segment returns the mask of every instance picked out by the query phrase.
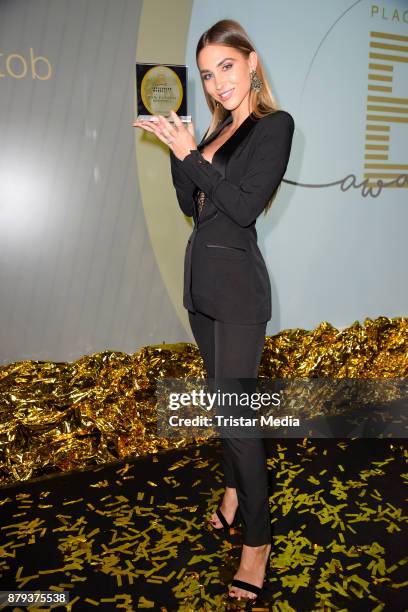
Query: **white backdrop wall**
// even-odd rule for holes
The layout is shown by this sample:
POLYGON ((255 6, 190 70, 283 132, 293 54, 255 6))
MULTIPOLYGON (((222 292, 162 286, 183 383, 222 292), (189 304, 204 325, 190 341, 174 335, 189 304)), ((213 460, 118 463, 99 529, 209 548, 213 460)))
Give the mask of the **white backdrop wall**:
POLYGON ((189 338, 171 303, 150 245, 137 179, 135 152, 134 105, 135 58, 141 3, 134 0, 0 0, 0 74, 0 117, 0 359, 2 364, 27 359, 65 361, 106 349, 134 352, 144 345, 165 341, 174 342, 189 338), (40 78, 32 78, 31 55, 45 57, 34 64, 40 78), (24 71, 24 59, 28 67, 26 75, 18 78, 24 71))
POLYGON ((260 247, 267 263, 272 285, 272 318, 267 329, 268 335, 286 328, 300 327, 310 330, 324 320, 338 327, 348 326, 356 320, 380 316, 406 316, 408 312, 407 254, 408 192, 406 188, 383 188, 378 197, 364 196, 361 188, 341 189, 340 185, 324 187, 354 174, 357 185, 365 181, 365 173, 383 175, 383 181, 390 182, 392 176, 408 173, 408 4, 405 0, 383 3, 343 0, 328 2, 324 0, 253 1, 249 5, 245 2, 208 0, 194 3, 188 46, 187 61, 194 75, 192 96, 195 100, 200 131, 208 124, 208 111, 201 102, 202 94, 195 67, 195 46, 205 24, 211 24, 219 19, 232 17, 244 25, 260 54, 279 105, 293 115, 296 125, 290 162, 284 179, 298 184, 285 183, 269 214, 259 218, 257 224, 260 247), (387 150, 367 148, 367 145, 389 146, 387 150), (382 96, 382 101, 370 101, 368 96, 382 96), (379 169, 368 169, 364 164, 384 166, 379 169), (365 158, 377 155, 382 159, 365 158), (382 57, 369 57, 373 53, 382 57))

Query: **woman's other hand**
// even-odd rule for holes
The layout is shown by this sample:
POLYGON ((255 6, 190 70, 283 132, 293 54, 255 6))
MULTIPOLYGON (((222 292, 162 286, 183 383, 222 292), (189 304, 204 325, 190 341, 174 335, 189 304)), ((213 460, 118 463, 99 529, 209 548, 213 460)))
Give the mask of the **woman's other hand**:
POLYGON ((154 133, 164 144, 168 145, 178 159, 182 161, 184 157, 188 155, 192 149, 197 149, 197 146, 194 135, 194 127, 192 122, 187 123, 187 128, 174 111, 170 111, 174 124, 170 123, 166 118, 161 115, 153 115, 153 120, 143 120, 134 122, 132 126, 141 128, 154 133))

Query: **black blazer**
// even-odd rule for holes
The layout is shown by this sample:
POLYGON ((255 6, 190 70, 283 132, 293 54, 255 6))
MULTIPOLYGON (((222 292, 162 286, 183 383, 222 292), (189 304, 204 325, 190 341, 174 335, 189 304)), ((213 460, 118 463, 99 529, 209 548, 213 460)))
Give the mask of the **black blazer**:
POLYGON ((197 150, 192 150, 181 162, 170 149, 171 170, 173 182, 180 207, 184 214, 194 218, 194 229, 187 243, 184 262, 184 277, 183 306, 192 312, 199 311, 223 322, 247 324, 265 322, 271 318, 271 290, 268 272, 257 243, 256 220, 282 180, 288 164, 294 129, 294 120, 288 112, 280 110, 258 120, 251 114, 245 119, 234 133, 216 152, 211 164, 202 156, 201 149, 211 142, 232 119, 230 114, 208 138, 203 138, 197 150), (206 195, 206 203, 199 217, 197 206, 197 195, 201 189, 206 195))

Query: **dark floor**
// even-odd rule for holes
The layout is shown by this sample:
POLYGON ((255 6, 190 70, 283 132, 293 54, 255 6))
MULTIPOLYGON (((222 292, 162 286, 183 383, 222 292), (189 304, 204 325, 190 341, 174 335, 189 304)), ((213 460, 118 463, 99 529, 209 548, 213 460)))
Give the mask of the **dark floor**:
MULTIPOLYGON (((240 530, 233 534, 231 542, 208 529, 204 520, 216 506, 223 493, 223 478, 220 469, 220 441, 215 440, 210 443, 109 465, 86 471, 51 477, 0 489, 1 524, 0 559, 1 589, 70 591, 71 609, 81 612, 97 609, 181 611, 239 609, 238 603, 228 607, 226 595, 240 556, 240 530)), ((356 440, 271 440, 267 441, 269 452, 271 514, 273 523, 273 555, 271 579, 262 598, 252 610, 301 611, 321 610, 402 611, 408 609, 406 486, 407 478, 407 444, 405 440, 360 439, 356 440)))

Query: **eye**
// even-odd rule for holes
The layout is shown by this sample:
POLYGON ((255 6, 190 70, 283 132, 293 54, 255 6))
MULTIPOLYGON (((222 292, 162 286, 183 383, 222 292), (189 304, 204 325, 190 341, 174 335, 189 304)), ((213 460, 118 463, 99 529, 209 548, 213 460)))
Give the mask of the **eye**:
MULTIPOLYGON (((229 64, 224 64, 222 68, 224 69, 225 68, 229 69, 232 68, 233 65, 231 63, 229 64)), ((210 76, 210 73, 206 73, 203 77, 203 80, 208 80, 208 78, 206 78, 210 76)))

